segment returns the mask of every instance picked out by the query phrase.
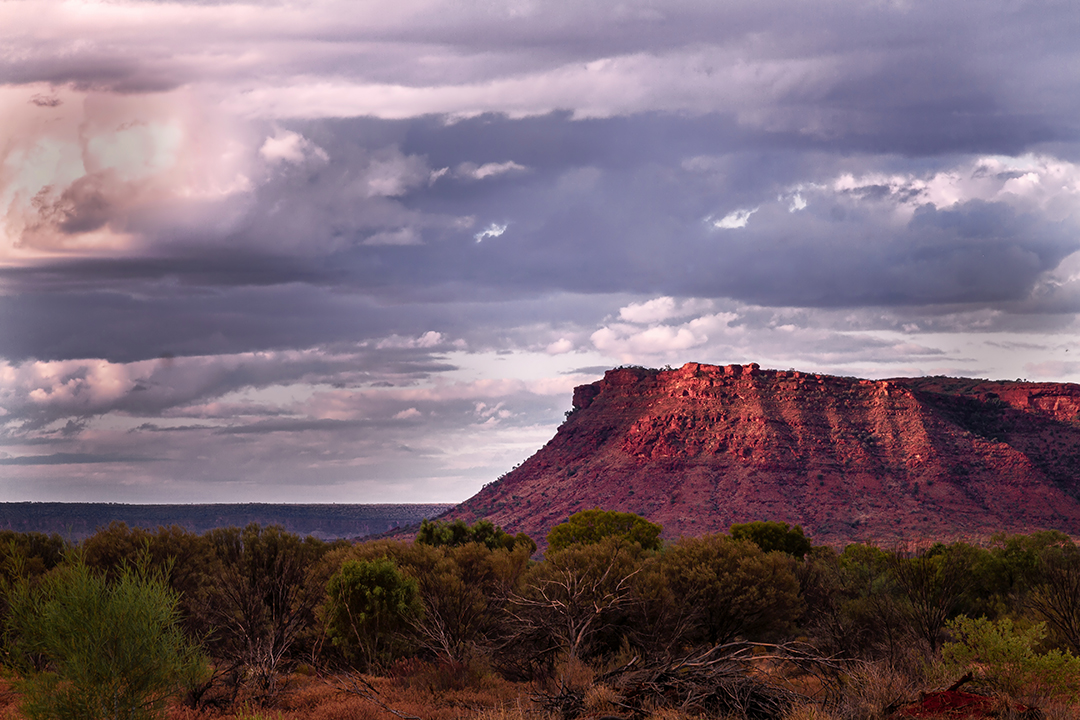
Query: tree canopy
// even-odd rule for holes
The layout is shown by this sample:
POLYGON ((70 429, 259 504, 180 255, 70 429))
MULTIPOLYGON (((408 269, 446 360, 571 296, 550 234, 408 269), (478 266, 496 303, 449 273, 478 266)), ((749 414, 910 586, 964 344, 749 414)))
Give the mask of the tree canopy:
POLYGON ((552 528, 547 537, 550 550, 560 550, 576 544, 581 545, 596 544, 606 538, 613 537, 636 543, 646 550, 658 550, 661 546, 660 534, 663 527, 635 514, 615 511, 605 511, 597 508, 578 512, 570 516, 567 521, 552 528))
POLYGON ((800 525, 790 527, 787 523, 771 521, 756 521, 748 523, 732 525, 730 529, 731 537, 738 540, 749 540, 766 552, 778 551, 801 559, 812 549, 811 541, 805 536, 800 525))
POLYGON ((513 551, 516 547, 531 546, 530 554, 537 548, 533 540, 523 533, 512 535, 487 520, 480 520, 471 526, 460 519, 451 522, 441 521, 430 521, 425 519, 421 522, 421 527, 416 536, 416 543, 440 547, 456 547, 471 543, 479 543, 491 550, 500 548, 513 551))

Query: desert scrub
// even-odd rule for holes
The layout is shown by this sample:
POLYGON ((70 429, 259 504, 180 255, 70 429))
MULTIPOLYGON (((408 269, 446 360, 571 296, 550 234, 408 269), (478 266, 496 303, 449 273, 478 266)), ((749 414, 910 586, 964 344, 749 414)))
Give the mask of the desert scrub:
POLYGON ((1007 616, 993 622, 984 617, 975 619, 960 615, 946 624, 954 640, 944 644, 941 657, 945 670, 958 675, 970 671, 981 682, 1012 697, 1028 699, 1037 702, 1052 698, 1074 701, 1080 698, 1080 659, 1070 653, 1054 649, 1040 653, 1035 650, 1046 635, 1045 624, 1041 622, 1030 626, 1017 626, 1007 616))
POLYGON ((24 581, 16 585, 9 596, 10 607, 6 631, 12 661, 21 678, 15 685, 23 697, 22 710, 32 720, 148 720, 162 716, 168 698, 205 679, 209 668, 200 650, 186 640, 178 626, 177 595, 168 587, 163 572, 148 572, 146 563, 124 567, 114 582, 93 571, 78 556, 34 585, 24 581))
POLYGON ((387 557, 373 560, 348 560, 328 581, 325 611, 328 634, 332 641, 355 666, 366 670, 392 659, 410 620, 423 613, 416 580, 401 573, 396 563, 387 557))

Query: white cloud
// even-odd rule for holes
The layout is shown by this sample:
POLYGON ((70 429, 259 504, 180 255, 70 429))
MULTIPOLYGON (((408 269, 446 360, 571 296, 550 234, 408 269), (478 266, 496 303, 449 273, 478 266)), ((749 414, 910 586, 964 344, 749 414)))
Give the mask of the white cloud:
POLYGON ((819 189, 866 202, 874 201, 892 203, 903 218, 909 218, 919 206, 929 204, 941 210, 972 200, 1003 203, 1025 210, 1036 211, 1056 221, 1077 214, 1080 209, 1080 165, 1046 155, 1027 154, 1017 157, 983 156, 964 161, 952 167, 922 175, 911 173, 867 173, 863 174, 843 173, 819 189))
POLYGON ((442 344, 446 341, 442 333, 435 331, 428 331, 417 337, 405 337, 393 335, 378 342, 375 346, 379 349, 415 349, 417 348, 428 349, 436 347, 442 344))
POLYGON ((474 163, 468 162, 460 164, 455 171, 455 176, 476 180, 480 180, 508 173, 527 171, 526 167, 515 162, 511 161, 500 163, 487 163, 479 166, 474 163))
POLYGON ((395 197, 404 195, 413 188, 431 183, 432 174, 423 158, 414 155, 406 156, 395 148, 391 148, 371 159, 364 173, 365 193, 368 197, 395 197))
POLYGON ((89 254, 136 250, 197 226, 216 234, 230 231, 239 219, 236 207, 245 203, 253 186, 250 149, 243 129, 191 91, 179 90, 150 96, 106 94, 63 87, 55 91, 55 103, 40 104, 29 100, 44 89, 42 85, 0 86, 0 115, 4 116, 5 142, 0 148, 0 262, 62 254, 89 254))
POLYGON ((480 232, 473 236, 478 244, 486 238, 500 237, 505 232, 508 226, 507 224, 499 224, 493 223, 480 232))
POLYGON ((232 110, 244 116, 270 118, 373 116, 398 119, 436 113, 466 118, 493 111, 517 118, 544 114, 570 108, 576 119, 606 117, 653 111, 704 113, 737 111, 740 120, 753 125, 791 120, 769 106, 802 86, 832 86, 845 59, 834 57, 772 57, 755 52, 750 40, 724 44, 699 44, 653 51, 635 49, 599 57, 594 53, 584 62, 576 58, 555 66, 520 54, 514 59, 536 69, 513 73, 489 72, 475 78, 475 58, 435 52, 448 69, 458 65, 464 70, 458 78, 446 77, 420 82, 402 77, 386 80, 362 77, 288 78, 276 83, 257 82, 246 92, 227 95, 222 101, 232 110), (723 72, 710 72, 708 68, 722 68, 723 72))
POLYGON ((260 149, 259 153, 263 158, 272 163, 285 162, 293 164, 299 164, 309 157, 314 157, 326 162, 330 158, 325 151, 298 133, 286 130, 278 129, 273 136, 267 137, 260 149))
POLYGON ((555 355, 564 354, 570 352, 574 349, 574 343, 569 339, 564 337, 547 345, 545 350, 548 354, 555 355))
POLYGON ((746 227, 751 216, 760 210, 760 206, 752 209, 740 209, 732 212, 717 220, 708 219, 714 227, 722 229, 737 229, 746 227))
POLYGON ((680 301, 668 296, 655 298, 641 303, 630 303, 619 310, 619 319, 629 322, 641 324, 655 323, 675 318, 701 313, 709 309, 712 304, 709 300, 693 298, 680 301))
POLYGON ((628 325, 615 324, 601 327, 590 336, 595 347, 602 352, 621 358, 637 357, 663 356, 674 352, 682 352, 704 344, 708 341, 708 336, 696 332, 689 327, 654 326, 644 329, 628 325))

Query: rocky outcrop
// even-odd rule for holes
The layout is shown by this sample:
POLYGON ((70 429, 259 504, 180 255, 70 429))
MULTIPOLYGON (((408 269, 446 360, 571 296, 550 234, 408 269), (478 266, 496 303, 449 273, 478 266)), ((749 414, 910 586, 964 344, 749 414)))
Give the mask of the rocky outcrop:
POLYGON ((815 541, 839 545, 856 539, 885 544, 932 539, 984 538, 998 532, 1023 532, 1050 528, 1080 535, 1080 385, 1050 383, 998 382, 939 377, 866 380, 746 366, 715 366, 690 363, 677 370, 622 368, 608 371, 602 380, 575 389, 573 411, 552 440, 518 468, 456 508, 448 517, 487 518, 509 530, 542 539, 550 528, 578 510, 594 507, 635 512, 663 525, 666 538, 728 530, 732 523, 766 519, 801 525, 815 541))

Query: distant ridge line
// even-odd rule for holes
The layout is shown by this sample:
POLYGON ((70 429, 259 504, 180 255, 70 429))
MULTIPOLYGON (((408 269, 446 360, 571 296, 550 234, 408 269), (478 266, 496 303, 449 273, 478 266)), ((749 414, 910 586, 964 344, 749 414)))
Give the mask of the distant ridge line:
POLYGON ((22 501, 0 503, 0 531, 57 533, 71 540, 82 540, 113 522, 123 522, 130 526, 150 529, 176 525, 198 534, 222 527, 242 527, 252 523, 283 526, 287 531, 303 536, 309 535, 323 539, 359 538, 417 524, 424 519, 438 516, 455 505, 448 503, 236 503, 150 504, 22 501))

